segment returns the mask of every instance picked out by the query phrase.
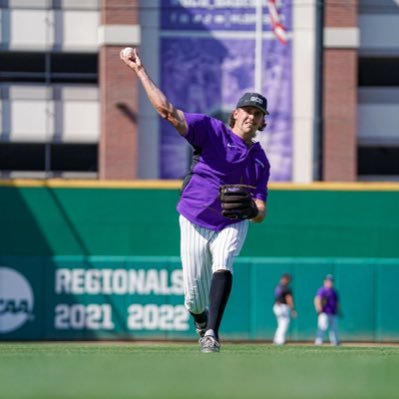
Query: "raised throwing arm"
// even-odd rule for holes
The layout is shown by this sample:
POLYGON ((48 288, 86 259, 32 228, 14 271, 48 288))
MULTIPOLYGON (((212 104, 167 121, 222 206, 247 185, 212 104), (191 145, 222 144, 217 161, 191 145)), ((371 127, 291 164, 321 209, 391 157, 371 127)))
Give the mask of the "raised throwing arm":
POLYGON ((126 48, 120 51, 120 58, 128 67, 134 71, 141 82, 150 101, 154 108, 161 117, 169 121, 181 135, 185 135, 187 132, 187 125, 183 111, 176 108, 174 106, 167 98, 164 93, 160 90, 152 80, 146 71, 141 59, 136 48, 126 48))

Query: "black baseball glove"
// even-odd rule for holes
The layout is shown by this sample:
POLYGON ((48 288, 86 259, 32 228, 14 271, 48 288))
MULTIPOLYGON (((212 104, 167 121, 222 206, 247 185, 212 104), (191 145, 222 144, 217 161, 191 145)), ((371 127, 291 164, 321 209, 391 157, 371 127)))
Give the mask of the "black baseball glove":
POLYGON ((251 219, 257 216, 259 212, 257 207, 251 195, 250 188, 252 187, 240 184, 230 184, 221 186, 219 190, 219 195, 222 208, 222 215, 230 219, 236 219, 240 220, 247 219, 251 219))

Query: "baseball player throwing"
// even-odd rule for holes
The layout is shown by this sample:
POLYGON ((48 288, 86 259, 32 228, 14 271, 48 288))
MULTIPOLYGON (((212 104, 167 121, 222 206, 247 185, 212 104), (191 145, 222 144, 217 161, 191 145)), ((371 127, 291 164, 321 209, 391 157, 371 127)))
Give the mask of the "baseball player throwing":
POLYGON ((333 346, 337 346, 339 344, 337 328, 338 326, 338 319, 339 301, 338 294, 334 287, 334 277, 330 274, 325 277, 323 286, 317 291, 314 301, 315 309, 318 315, 318 327, 315 341, 315 345, 322 345, 324 336, 327 330, 329 330, 329 335, 330 341, 333 346))
POLYGON ((202 114, 188 113, 176 108, 150 78, 136 49, 124 49, 120 54, 122 61, 135 72, 141 82, 150 101, 160 116, 166 119, 193 148, 193 161, 189 172, 184 180, 178 207, 181 235, 181 258, 183 270, 185 305, 193 318, 202 352, 220 352, 219 328, 232 286, 233 260, 239 254, 247 234, 248 220, 255 222, 262 222, 266 214, 267 185, 269 177, 269 162, 259 143, 254 142, 255 133, 266 126, 265 117, 268 113, 266 98, 256 93, 245 93, 240 99, 231 114, 228 127, 220 121, 202 114))
POLYGON ((276 287, 274 292, 275 298, 275 302, 273 307, 273 311, 276 317, 277 321, 277 328, 274 337, 274 343, 278 345, 283 345, 286 341, 286 336, 290 323, 291 317, 296 317, 297 314, 295 310, 293 295, 290 286, 291 278, 291 274, 286 273, 281 276, 280 283, 276 287))

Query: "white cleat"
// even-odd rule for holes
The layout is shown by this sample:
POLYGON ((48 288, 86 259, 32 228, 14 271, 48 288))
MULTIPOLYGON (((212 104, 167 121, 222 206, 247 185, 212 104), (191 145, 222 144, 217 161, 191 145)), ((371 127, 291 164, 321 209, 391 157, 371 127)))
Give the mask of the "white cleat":
POLYGON ((206 353, 219 352, 220 350, 220 344, 218 340, 214 337, 210 335, 206 335, 208 336, 201 337, 199 341, 201 349, 201 352, 206 353))

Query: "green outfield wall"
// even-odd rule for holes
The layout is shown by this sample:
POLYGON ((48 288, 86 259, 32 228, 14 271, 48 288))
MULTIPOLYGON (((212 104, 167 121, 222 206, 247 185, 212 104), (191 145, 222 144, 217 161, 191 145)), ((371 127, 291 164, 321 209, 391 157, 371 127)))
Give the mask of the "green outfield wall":
MULTIPOLYGON (((195 337, 191 323, 183 306, 180 262, 178 257, 179 235, 175 206, 179 196, 179 182, 136 183, 60 182, 17 181, 0 183, 0 339, 190 339, 195 337)), ((316 327, 316 317, 313 310, 313 297, 325 274, 334 273, 342 301, 343 316, 339 323, 343 340, 380 341, 399 341, 399 311, 395 301, 399 274, 399 185, 331 185, 315 184, 310 186, 273 185, 269 193, 267 222, 251 226, 246 244, 236 263, 233 292, 223 325, 223 337, 233 339, 270 340, 276 324, 272 312, 273 288, 282 272, 290 272, 294 275, 293 285, 299 316, 291 325, 291 340, 312 340, 316 327)))
MULTIPOLYGON (((108 186, 99 184, 86 188, 84 184, 40 183, 28 185, 0 185, 0 222, 1 228, 0 254, 15 255, 67 255, 178 256, 179 236, 176 207, 179 196, 180 183, 166 184, 154 189, 131 185, 108 186)), ((294 189, 282 189, 277 185, 269 191, 268 216, 264 223, 251 226, 248 239, 242 253, 243 256, 266 257, 296 256, 301 257, 399 257, 399 189, 393 185, 376 191, 377 185, 359 185, 340 185, 341 189, 328 189, 331 185, 298 187, 294 189)))

